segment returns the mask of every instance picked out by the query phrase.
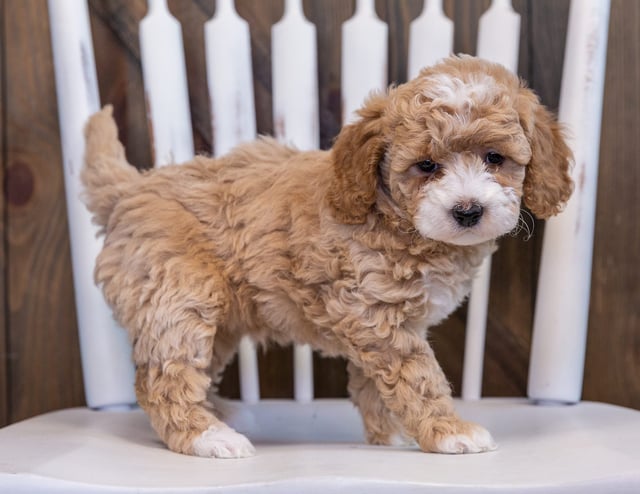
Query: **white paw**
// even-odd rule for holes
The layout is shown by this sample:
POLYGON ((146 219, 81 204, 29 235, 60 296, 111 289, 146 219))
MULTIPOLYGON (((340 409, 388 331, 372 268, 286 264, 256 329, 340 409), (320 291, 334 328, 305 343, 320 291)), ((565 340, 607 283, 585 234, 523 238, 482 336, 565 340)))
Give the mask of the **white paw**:
POLYGON ((473 453, 477 453, 496 450, 497 446, 490 433, 482 427, 477 425, 473 425, 471 431, 466 434, 453 434, 445 436, 437 443, 437 448, 438 452, 450 454, 473 453))
POLYGON ((203 457, 230 458, 240 458, 249 457, 255 455, 255 449, 249 440, 244 436, 226 425, 222 424, 223 425, 211 426, 198 437, 194 441, 193 446, 194 454, 203 457))

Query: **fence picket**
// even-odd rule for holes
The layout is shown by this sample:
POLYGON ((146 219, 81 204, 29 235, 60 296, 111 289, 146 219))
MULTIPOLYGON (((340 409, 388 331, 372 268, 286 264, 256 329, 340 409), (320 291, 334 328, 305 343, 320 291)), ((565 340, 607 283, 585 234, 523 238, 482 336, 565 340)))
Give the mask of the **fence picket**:
POLYGON ((155 167, 173 163, 179 163, 193 158, 194 152, 181 26, 169 12, 166 0, 148 0, 148 12, 140 24, 140 44, 143 78, 147 108, 150 135, 152 142, 155 167))
MULTIPOLYGON (((491 257, 487 257, 483 262, 473 282, 468 306, 461 394, 463 399, 470 400, 481 398, 486 329, 489 298, 491 266, 491 257)), ((478 36, 478 57, 500 63, 512 72, 517 73, 518 53, 520 38, 520 17, 512 8, 510 0, 492 0, 491 7, 480 17, 478 36)))
POLYGON ((125 331, 118 327, 100 289, 94 284, 93 275, 95 260, 102 246, 102 239, 96 236, 97 228, 91 221, 91 215, 80 199, 82 188, 79 172, 84 160, 84 148, 83 129, 88 117, 99 109, 100 105, 89 17, 86 1, 70 0, 49 0, 48 7, 50 22, 64 166, 64 177, 69 227, 76 305, 86 401, 90 408, 102 408, 134 404, 136 400, 134 392, 134 369, 130 358, 131 348, 125 331))
MULTIPOLYGON (((319 148, 319 122, 316 37, 315 27, 304 17, 301 0, 286 0, 284 17, 272 27, 273 89, 273 105, 275 136, 281 141, 303 150, 310 150, 319 148)), ((295 345, 294 350, 294 396, 297 401, 308 402, 313 399, 313 355, 309 345, 295 345)))
POLYGON ((374 90, 385 90, 388 84, 387 69, 388 29, 387 24, 376 17, 373 0, 358 0, 355 15, 344 23, 342 27, 342 62, 341 66, 342 86, 342 117, 343 125, 349 123, 354 119, 356 110, 361 107, 368 94, 374 90))
POLYGON ((454 23, 444 13, 441 0, 426 0, 421 14, 410 24, 408 63, 408 79, 416 77, 422 68, 428 66, 449 55, 453 52, 454 23))
MULTIPOLYGON (((236 13, 233 0, 217 0, 215 16, 205 23, 205 52, 208 87, 211 105, 212 135, 214 155, 221 156, 240 143, 252 140, 256 137, 256 122, 251 55, 249 24, 236 13)), ((242 400, 248 403, 256 403, 260 398, 258 362, 255 345, 249 337, 243 337, 238 348, 240 387, 240 395, 242 400)))
POLYGON ((601 123, 605 73, 610 0, 581 0, 571 2, 560 97, 559 119, 568 129, 568 143, 574 154, 575 164, 572 172, 576 187, 564 211, 559 215, 548 220, 545 229, 537 293, 529 373, 528 396, 538 400, 574 403, 580 400, 582 391, 589 309, 601 123))

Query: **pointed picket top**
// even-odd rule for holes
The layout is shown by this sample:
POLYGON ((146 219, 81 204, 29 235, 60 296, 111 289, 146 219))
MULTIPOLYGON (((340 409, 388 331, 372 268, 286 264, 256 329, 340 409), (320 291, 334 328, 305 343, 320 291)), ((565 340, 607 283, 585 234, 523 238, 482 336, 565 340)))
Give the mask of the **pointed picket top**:
POLYGON ((447 17, 443 11, 442 0, 426 0, 421 14, 410 24, 408 64, 408 78, 411 79, 417 76, 422 68, 429 66, 450 55, 453 51, 454 22, 447 17))
POLYGON ((254 139, 256 135, 256 123, 251 54, 250 33, 248 23, 237 14, 232 0, 218 0, 215 16, 205 23, 205 53, 207 80, 211 106, 212 132, 213 149, 216 156, 223 155, 237 145, 254 139))
POLYGON ((520 31, 521 17, 514 11, 510 0, 492 0, 490 7, 481 17, 479 23, 477 51, 478 57, 502 64, 516 74, 518 67, 518 57, 520 41, 520 31))
MULTIPOLYGON (((286 0, 285 11, 282 19, 272 27, 272 93, 275 137, 279 140, 303 150, 311 150, 319 148, 319 121, 317 67, 316 27, 303 16, 302 0, 286 0)), ((297 401, 308 402, 313 399, 313 355, 309 345, 295 345, 294 350, 294 396, 297 401)))
MULTIPOLYGON (((488 311, 491 267, 491 256, 488 256, 483 262, 473 282, 468 306, 465 345, 462 386, 461 393, 463 399, 472 400, 481 398, 486 328, 488 311)), ((512 9, 510 0, 492 0, 491 6, 481 17, 479 22, 477 55, 481 58, 502 64, 513 73, 517 72, 520 35, 520 16, 512 9)))
POLYGON ((285 11, 282 19, 272 27, 272 59, 274 132, 277 139, 303 150, 317 149, 319 145, 319 123, 316 32, 315 26, 304 17, 301 0, 286 0, 285 11))
POLYGON ((388 83, 387 72, 388 32, 387 24, 376 17, 374 0, 357 0, 355 15, 342 25, 342 114, 343 124, 352 121, 355 117, 355 111, 362 106, 363 102, 372 91, 382 91, 386 89, 388 83))
POLYGON ((235 6, 234 0, 216 0, 216 11, 213 17, 214 20, 219 17, 223 17, 227 16, 232 18, 238 15, 235 6))
POLYGON ((182 34, 180 23, 169 13, 166 0, 149 0, 147 13, 140 23, 140 41, 142 68, 149 126, 153 148, 155 166, 186 161, 193 157, 194 152, 182 34))
MULTIPOLYGON (((248 23, 238 15, 233 0, 217 0, 215 14, 205 25, 205 56, 208 88, 211 105, 212 137, 214 156, 222 156, 240 143, 252 140, 256 137, 256 122, 251 55, 250 34, 248 23)), ((249 337, 243 337, 238 348, 241 399, 248 403, 255 403, 260 399, 257 355, 255 345, 249 337)))
POLYGON ((306 18, 304 14, 302 0, 285 0, 285 8, 283 17, 281 21, 285 21, 293 20, 298 21, 302 20, 306 23, 311 24, 306 18))
POLYGON ((148 0, 148 15, 161 15, 165 16, 168 15, 170 16, 167 3, 167 0, 148 0))

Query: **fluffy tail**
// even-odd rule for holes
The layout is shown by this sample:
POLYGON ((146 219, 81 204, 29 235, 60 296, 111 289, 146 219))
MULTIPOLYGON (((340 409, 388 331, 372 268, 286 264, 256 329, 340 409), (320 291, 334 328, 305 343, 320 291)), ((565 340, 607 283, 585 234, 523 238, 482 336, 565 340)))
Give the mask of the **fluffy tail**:
POLYGON ((112 116, 112 105, 107 105, 100 111, 91 116, 85 128, 86 147, 85 152, 85 164, 81 173, 81 180, 85 189, 83 198, 88 208, 93 214, 94 222, 104 228, 116 204, 131 184, 140 176, 137 170, 127 162, 123 146, 119 141, 117 128, 112 116))

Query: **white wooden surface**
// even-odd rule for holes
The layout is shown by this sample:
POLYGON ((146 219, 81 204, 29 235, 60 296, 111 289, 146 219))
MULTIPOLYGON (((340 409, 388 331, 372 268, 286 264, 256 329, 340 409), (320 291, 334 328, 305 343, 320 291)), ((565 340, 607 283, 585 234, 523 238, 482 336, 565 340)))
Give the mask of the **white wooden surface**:
MULTIPOLYGON (((237 14, 232 0, 217 0, 215 16, 205 24, 205 51, 208 87, 211 104, 211 113, 214 155, 220 156, 225 154, 238 144, 256 139, 256 122, 249 24, 237 14)), ((240 389, 241 400, 255 404, 260 398, 260 393, 256 347, 250 338, 243 337, 238 350, 240 389)))
POLYGON ((453 21, 445 15, 442 5, 442 0, 425 0, 422 13, 410 24, 408 62, 408 75, 409 79, 416 77, 421 69, 431 65, 453 53, 453 44, 454 26, 453 21))
POLYGON ((374 0, 357 0, 355 15, 342 25, 342 57, 341 62, 342 118, 343 126, 353 121, 355 117, 355 111, 360 108, 368 95, 373 91, 384 91, 388 85, 387 72, 388 26, 376 16, 374 0))
MULTIPOLYGON (((468 307, 461 393, 463 399, 470 400, 481 398, 486 328, 488 310, 491 267, 491 257, 487 257, 483 263, 473 283, 468 307)), ((520 16, 513 11, 510 0, 492 0, 491 6, 481 17, 479 23, 477 56, 503 65, 513 73, 517 73, 518 65, 518 53, 520 42, 520 16)))
MULTIPOLYGON (((275 136, 281 141, 302 150, 312 150, 319 148, 319 122, 317 68, 317 47, 315 26, 304 17, 302 0, 286 0, 283 18, 272 27, 272 90, 275 136)), ((313 357, 310 345, 295 345, 294 350, 294 396, 297 401, 308 402, 313 399, 313 357)))
POLYGON ((570 407, 534 407, 525 400, 485 399, 471 402, 457 401, 456 406, 462 416, 487 425, 500 445, 498 451, 466 456, 421 453, 416 447, 385 447, 364 445, 359 416, 346 400, 318 400, 307 404, 267 401, 238 410, 231 422, 255 441, 258 455, 250 459, 226 460, 198 458, 172 453, 159 443, 143 412, 94 412, 78 409, 55 412, 0 430, 0 491, 15 494, 58 493, 62 494, 91 493, 241 493, 433 493, 498 494, 522 492, 541 494, 634 494, 640 491, 640 413, 628 409, 586 402, 570 407))
POLYGON ((154 151, 154 162, 155 166, 184 162, 192 158, 194 153, 185 64, 181 28, 179 23, 169 12, 166 0, 148 0, 148 12, 140 24, 140 44, 143 78, 147 107, 149 127, 154 151))
POLYGON ((518 55, 520 44, 520 16, 513 9, 511 0, 492 0, 490 7, 481 17, 479 21, 477 52, 478 56, 503 65, 513 72, 517 74, 518 64, 518 55))
POLYGON ((272 26, 272 73, 273 84, 272 91, 275 137, 302 150, 310 150, 319 148, 319 123, 317 67, 317 47, 315 26, 304 17, 302 0, 285 0, 285 11, 282 19, 272 26))
POLYGON ((86 401, 90 407, 108 407, 132 404, 136 401, 133 389, 134 372, 130 357, 131 349, 125 331, 117 326, 100 290, 94 283, 93 274, 95 260, 102 246, 102 239, 96 238, 97 229, 91 222, 91 215, 80 199, 82 189, 79 173, 84 161, 84 149, 83 128, 88 116, 99 109, 100 105, 87 6, 85 0, 49 0, 48 7, 50 22, 64 166, 64 175, 77 315, 86 401))
POLYGON ((568 129, 569 144, 574 154, 575 165, 572 171, 576 189, 562 214, 546 222, 538 286, 529 374, 528 395, 534 399, 546 401, 575 402, 581 398, 588 321, 600 135, 610 0, 584 0, 571 2, 560 99, 559 119, 568 129))
POLYGON ((253 140, 256 136, 256 124, 249 24, 237 14, 232 0, 217 0, 215 16, 205 24, 205 48, 208 88, 210 97, 214 155, 219 156, 224 155, 239 143, 253 140))

